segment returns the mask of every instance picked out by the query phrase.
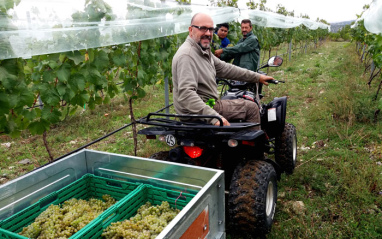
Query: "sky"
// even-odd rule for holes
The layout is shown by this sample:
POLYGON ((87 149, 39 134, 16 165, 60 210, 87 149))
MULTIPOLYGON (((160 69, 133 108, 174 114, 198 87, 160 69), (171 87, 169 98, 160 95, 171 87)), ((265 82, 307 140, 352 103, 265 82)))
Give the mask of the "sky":
MULTIPOLYGON (((282 5, 289 11, 294 11, 296 17, 307 14, 310 18, 310 19, 315 21, 318 18, 326 20, 328 23, 332 23, 351 20, 355 20, 357 18, 356 14, 361 14, 363 10, 363 6, 372 2, 372 0, 267 0, 266 7, 267 7, 275 11, 278 4, 282 5)), ((23 0, 19 7, 20 9, 22 4, 28 4, 33 6, 37 2, 41 2, 46 8, 53 7, 57 9, 57 5, 60 5, 59 9, 63 12, 67 11, 72 12, 72 7, 78 6, 82 10, 85 0, 57 0, 53 1, 47 0, 39 0, 29 1, 23 0), (66 3, 70 2, 70 4, 66 3)), ((191 0, 192 4, 210 5, 210 0, 191 0)), ((239 8, 247 8, 245 4, 248 0, 239 0, 239 8)), ((106 0, 109 4, 116 2, 122 3, 126 1, 116 0, 106 0)), ((261 0, 252 0, 257 3, 261 0)), ((125 8, 121 9, 125 11, 125 8)), ((40 14, 44 14, 41 11, 40 14)))
MULTIPOLYGON (((372 2, 372 0, 267 0, 266 7, 276 11, 276 6, 279 4, 283 5, 288 12, 294 10, 295 17, 299 17, 300 13, 304 15, 307 14, 312 20, 316 20, 318 16, 318 18, 323 19, 330 23, 340 22, 343 21, 354 20, 357 18, 356 14, 361 14, 363 10, 363 6, 372 2)), ((240 0, 239 7, 245 5, 246 0, 240 0)), ((255 0, 254 2, 259 2, 259 0, 255 0)))

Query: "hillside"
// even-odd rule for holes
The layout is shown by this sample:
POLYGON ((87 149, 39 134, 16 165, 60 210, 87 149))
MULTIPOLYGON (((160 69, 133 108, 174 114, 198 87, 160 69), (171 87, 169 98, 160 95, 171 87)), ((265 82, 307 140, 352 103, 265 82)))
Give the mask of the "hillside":
POLYGON ((331 23, 330 24, 331 27, 330 32, 334 33, 338 32, 341 28, 347 25, 351 25, 355 20, 350 20, 352 21, 345 21, 341 22, 331 23))

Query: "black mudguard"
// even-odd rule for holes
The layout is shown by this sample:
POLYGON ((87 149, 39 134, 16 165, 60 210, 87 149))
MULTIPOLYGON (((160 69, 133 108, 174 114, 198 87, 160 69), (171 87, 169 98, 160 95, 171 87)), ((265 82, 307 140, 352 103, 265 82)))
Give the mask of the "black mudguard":
POLYGON ((280 134, 284 131, 286 115, 287 102, 287 98, 285 95, 284 97, 274 98, 274 100, 263 107, 263 109, 261 117, 261 121, 262 129, 266 131, 269 137, 275 137, 280 134))
POLYGON ((149 127, 138 131, 138 134, 147 135, 162 135, 173 134, 176 132, 173 130, 168 130, 163 127, 149 127))

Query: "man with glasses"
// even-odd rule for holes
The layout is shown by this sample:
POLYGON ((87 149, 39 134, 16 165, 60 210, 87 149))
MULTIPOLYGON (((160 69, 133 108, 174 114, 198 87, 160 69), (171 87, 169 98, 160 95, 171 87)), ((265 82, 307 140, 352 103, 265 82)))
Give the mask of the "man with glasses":
MULTIPOLYGON (((267 80, 273 80, 273 77, 262 75, 252 71, 223 62, 211 53, 210 46, 214 29, 214 24, 212 19, 209 15, 202 13, 198 13, 193 16, 189 30, 189 34, 186 40, 178 50, 173 59, 172 65, 173 85, 173 98, 175 110, 178 114, 187 114, 210 115, 218 116, 222 119, 225 126, 231 125, 228 120, 243 120, 249 122, 260 123, 260 117, 258 105, 251 101, 242 99, 230 100, 218 100, 218 95, 217 84, 215 78, 217 77, 250 82, 259 82, 268 85, 267 80), (214 101, 216 105, 208 105, 205 103, 214 101)), ((219 125, 218 119, 206 119, 205 122, 215 125, 219 125)))
POLYGON ((215 56, 216 56, 223 60, 228 61, 234 58, 233 64, 253 71, 257 71, 259 61, 260 53, 260 48, 257 37, 253 34, 251 21, 248 19, 244 19, 241 23, 241 29, 243 36, 238 42, 235 46, 222 49, 215 50, 215 56))

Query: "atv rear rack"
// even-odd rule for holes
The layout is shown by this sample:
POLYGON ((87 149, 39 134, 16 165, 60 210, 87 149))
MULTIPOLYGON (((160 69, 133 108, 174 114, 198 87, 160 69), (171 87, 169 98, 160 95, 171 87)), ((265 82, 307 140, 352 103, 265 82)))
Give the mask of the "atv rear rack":
POLYGON ((187 130, 204 129, 215 130, 222 131, 220 130, 229 131, 236 131, 241 130, 248 129, 255 126, 259 126, 261 123, 240 122, 242 123, 230 123, 230 126, 223 126, 223 122, 221 118, 217 116, 205 115, 189 115, 173 114, 153 113, 149 113, 146 118, 137 120, 138 123, 149 125, 160 126, 170 128, 176 130, 187 130), (214 118, 219 120, 220 126, 211 125, 196 119, 205 119, 207 118, 214 118), (168 118, 185 118, 193 121, 179 121, 168 118), (150 116, 161 116, 158 118, 153 118, 150 116))

